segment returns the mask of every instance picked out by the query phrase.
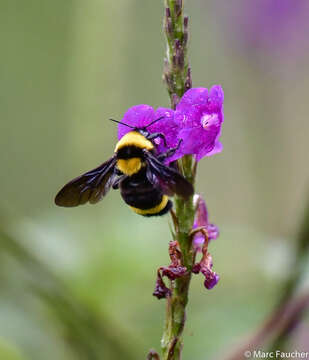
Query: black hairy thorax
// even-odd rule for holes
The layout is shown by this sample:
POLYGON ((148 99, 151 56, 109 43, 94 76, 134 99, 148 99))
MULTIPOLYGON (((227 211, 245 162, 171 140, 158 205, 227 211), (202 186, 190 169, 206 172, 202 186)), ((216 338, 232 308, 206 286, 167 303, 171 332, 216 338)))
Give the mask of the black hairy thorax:
POLYGON ((144 160, 144 156, 143 149, 139 147, 132 145, 128 146, 126 146, 122 148, 117 151, 117 159, 126 159, 135 158, 137 157, 142 159, 143 160, 144 160))

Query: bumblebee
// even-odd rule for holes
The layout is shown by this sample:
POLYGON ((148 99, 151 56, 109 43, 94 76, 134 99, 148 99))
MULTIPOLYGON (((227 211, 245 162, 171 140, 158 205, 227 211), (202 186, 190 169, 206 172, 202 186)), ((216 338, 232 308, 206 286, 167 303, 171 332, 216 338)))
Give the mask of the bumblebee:
POLYGON ((187 198, 193 195, 193 186, 176 169, 164 164, 164 160, 173 155, 178 149, 181 143, 181 140, 176 147, 168 149, 165 153, 157 154, 155 139, 161 138, 166 146, 166 139, 162 133, 151 133, 146 129, 155 122, 162 118, 159 118, 142 128, 134 127, 116 120, 109 119, 133 129, 123 136, 116 145, 113 156, 107 161, 96 168, 74 179, 65 185, 58 193, 55 198, 56 206, 73 207, 87 203, 94 204, 98 202, 104 197, 111 187, 114 189, 119 189, 123 199, 135 213, 148 217, 164 215, 171 209, 172 203, 169 197, 176 194, 184 198, 187 198))

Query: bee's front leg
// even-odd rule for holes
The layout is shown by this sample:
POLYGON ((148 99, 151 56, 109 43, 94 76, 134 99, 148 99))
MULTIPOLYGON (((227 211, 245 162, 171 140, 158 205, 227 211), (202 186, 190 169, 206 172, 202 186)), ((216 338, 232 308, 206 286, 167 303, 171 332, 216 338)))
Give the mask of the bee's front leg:
POLYGON ((152 140, 159 137, 160 138, 162 139, 165 147, 167 147, 167 144, 166 139, 163 133, 154 133, 150 134, 147 138, 148 140, 152 140))
POLYGON ((181 139, 180 139, 176 147, 170 149, 163 153, 158 156, 158 158, 161 162, 162 161, 171 156, 174 155, 175 152, 179 149, 181 144, 183 140, 181 139))

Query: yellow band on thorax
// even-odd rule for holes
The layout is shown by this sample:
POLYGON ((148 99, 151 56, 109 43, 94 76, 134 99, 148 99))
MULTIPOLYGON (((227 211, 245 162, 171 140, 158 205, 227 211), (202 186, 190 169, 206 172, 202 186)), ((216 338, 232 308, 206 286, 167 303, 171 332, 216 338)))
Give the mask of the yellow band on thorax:
POLYGON ((142 149, 151 150, 155 147, 154 146, 150 140, 146 139, 143 135, 136 131, 130 131, 130 132, 126 134, 120 139, 116 145, 115 149, 115 153, 116 152, 122 148, 128 146, 134 146, 142 149))
POLYGON ((163 195, 161 203, 152 208, 148 209, 141 209, 130 206, 131 209, 135 212, 140 215, 145 215, 156 214, 163 210, 166 206, 168 202, 169 198, 168 196, 164 195, 163 195))
POLYGON ((126 159, 118 159, 117 162, 117 167, 122 173, 126 175, 131 176, 134 174, 138 173, 142 166, 142 162, 140 158, 136 157, 132 158, 126 159))

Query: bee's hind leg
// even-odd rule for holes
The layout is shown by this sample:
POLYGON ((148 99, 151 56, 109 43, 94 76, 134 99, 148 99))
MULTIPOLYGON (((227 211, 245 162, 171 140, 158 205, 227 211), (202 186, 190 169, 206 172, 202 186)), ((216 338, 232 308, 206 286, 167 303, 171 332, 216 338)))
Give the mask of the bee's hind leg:
POLYGON ((120 176, 116 178, 115 179, 112 184, 112 188, 115 190, 119 189, 119 187, 120 183, 124 180, 126 176, 125 175, 121 175, 123 176, 120 176))

